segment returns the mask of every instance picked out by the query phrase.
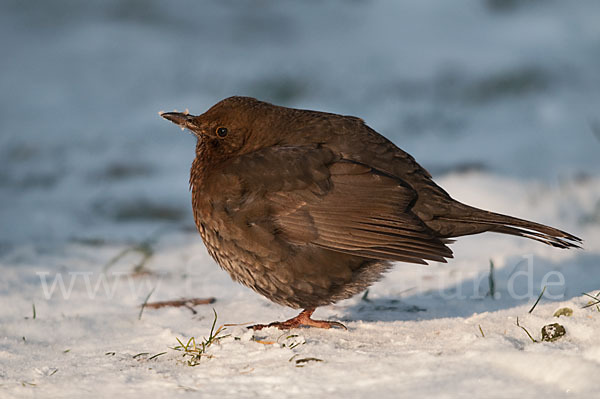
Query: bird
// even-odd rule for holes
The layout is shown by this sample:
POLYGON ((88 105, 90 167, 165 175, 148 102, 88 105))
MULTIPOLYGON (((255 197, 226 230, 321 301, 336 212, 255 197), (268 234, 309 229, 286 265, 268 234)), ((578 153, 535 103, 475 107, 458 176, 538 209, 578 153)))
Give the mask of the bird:
POLYGON ((534 222, 476 208, 457 201, 433 181, 430 173, 416 162, 414 158, 367 125, 361 118, 331 113, 278 106, 251 97, 233 96, 220 101, 201 115, 193 115, 188 112, 160 112, 161 116, 196 136, 197 142, 189 179, 195 223, 209 254, 233 279, 278 304, 302 310, 297 316, 288 320, 250 326, 255 330, 270 327, 288 329, 300 327, 346 328, 337 321, 316 320, 311 317, 316 308, 349 298, 363 291, 378 280, 397 262, 424 264, 428 262, 445 262, 454 256, 449 246, 457 237, 487 232, 500 233, 532 239, 557 248, 580 248, 583 240, 567 232, 534 222))

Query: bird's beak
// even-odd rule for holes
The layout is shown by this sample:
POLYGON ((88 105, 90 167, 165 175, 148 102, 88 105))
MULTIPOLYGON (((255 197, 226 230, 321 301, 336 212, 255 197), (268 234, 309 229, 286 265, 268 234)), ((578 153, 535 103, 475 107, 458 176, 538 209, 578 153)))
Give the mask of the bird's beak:
POLYGON ((187 128, 193 131, 196 126, 193 122, 194 115, 190 115, 189 113, 173 112, 160 112, 159 115, 164 118, 178 125, 182 128, 187 128))

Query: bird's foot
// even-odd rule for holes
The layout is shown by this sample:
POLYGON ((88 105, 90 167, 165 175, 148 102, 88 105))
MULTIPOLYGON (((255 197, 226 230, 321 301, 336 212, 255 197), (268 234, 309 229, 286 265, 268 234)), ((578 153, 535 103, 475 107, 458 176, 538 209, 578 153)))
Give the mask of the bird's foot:
POLYGON ((280 322, 273 322, 266 325, 262 324, 258 324, 248 327, 249 329, 258 330, 265 328, 273 327, 284 330, 301 327, 312 327, 328 329, 334 327, 341 328, 347 331, 347 328, 341 323, 335 321, 315 320, 310 318, 315 309, 304 309, 298 316, 288 320, 280 322))

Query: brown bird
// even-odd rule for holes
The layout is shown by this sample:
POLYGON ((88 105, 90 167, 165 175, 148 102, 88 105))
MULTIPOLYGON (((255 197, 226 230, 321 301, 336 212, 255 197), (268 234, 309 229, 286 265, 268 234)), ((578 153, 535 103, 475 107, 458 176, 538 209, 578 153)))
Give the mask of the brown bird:
POLYGON ((424 264, 428 261, 446 262, 453 255, 448 246, 452 238, 490 231, 529 238, 559 248, 579 247, 580 239, 566 232, 541 224, 475 208, 456 201, 432 180, 432 176, 409 155, 356 117, 277 106, 248 97, 231 97, 217 103, 202 115, 175 112, 161 113, 162 117, 190 130, 197 138, 196 157, 192 164, 190 182, 195 222, 209 253, 234 279, 279 304, 303 310, 296 318, 251 328, 277 327, 283 329, 304 326, 327 328, 343 325, 335 322, 310 319, 315 309, 355 295, 374 283, 397 261, 424 264))

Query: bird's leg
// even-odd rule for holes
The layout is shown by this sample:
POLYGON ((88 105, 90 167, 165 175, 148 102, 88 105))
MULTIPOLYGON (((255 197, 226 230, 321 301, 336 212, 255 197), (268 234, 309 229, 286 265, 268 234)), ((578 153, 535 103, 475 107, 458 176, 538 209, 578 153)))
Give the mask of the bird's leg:
POLYGON ((341 323, 334 321, 314 320, 310 317, 316 309, 314 308, 306 308, 298 316, 282 322, 274 322, 267 325, 259 324, 248 327, 250 329, 259 330, 270 327, 275 327, 284 330, 301 327, 301 326, 308 327, 324 328, 327 329, 334 327, 342 328, 346 330, 348 329, 341 323))

